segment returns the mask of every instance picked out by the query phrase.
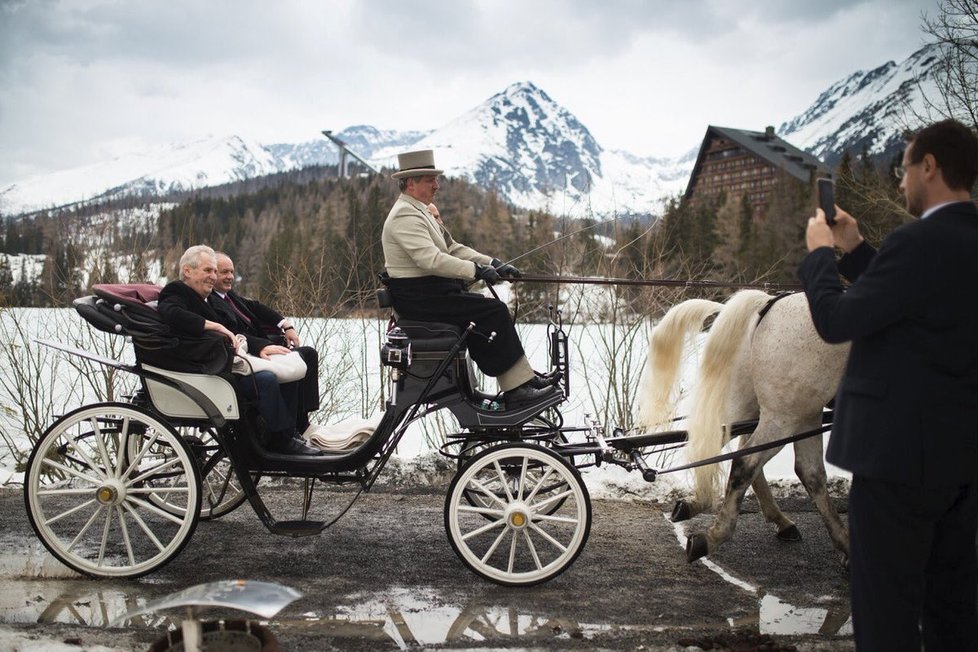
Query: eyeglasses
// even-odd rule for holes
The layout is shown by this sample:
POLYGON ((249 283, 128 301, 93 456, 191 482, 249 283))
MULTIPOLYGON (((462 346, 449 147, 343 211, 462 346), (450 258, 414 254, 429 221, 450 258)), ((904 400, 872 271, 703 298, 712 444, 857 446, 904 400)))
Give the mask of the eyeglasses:
POLYGON ((894 174, 897 179, 902 180, 906 176, 908 168, 918 163, 910 163, 904 167, 903 165, 899 166, 894 169, 894 174))

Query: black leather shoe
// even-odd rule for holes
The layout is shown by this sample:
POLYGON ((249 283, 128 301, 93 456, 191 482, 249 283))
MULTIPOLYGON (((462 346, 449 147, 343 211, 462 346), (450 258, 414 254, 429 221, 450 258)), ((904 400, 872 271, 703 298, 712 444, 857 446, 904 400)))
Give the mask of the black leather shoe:
POLYGON ((287 439, 277 441, 272 448, 273 452, 288 455, 299 455, 314 456, 323 454, 323 450, 306 445, 302 440, 297 437, 291 437, 287 439))
POLYGON ((535 375, 527 384, 535 389, 546 389, 550 387, 556 386, 562 375, 559 371, 556 371, 551 373, 535 375))
POLYGON ((503 394, 504 399, 508 409, 512 409, 514 406, 532 404, 542 401, 550 397, 559 390, 553 385, 548 385, 543 388, 537 388, 532 386, 532 380, 518 387, 508 391, 503 394))

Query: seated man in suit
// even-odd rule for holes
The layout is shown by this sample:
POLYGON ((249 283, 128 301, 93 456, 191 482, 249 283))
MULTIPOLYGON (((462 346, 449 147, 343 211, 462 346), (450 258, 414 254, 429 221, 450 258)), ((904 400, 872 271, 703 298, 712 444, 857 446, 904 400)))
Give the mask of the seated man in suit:
POLYGON ((298 352, 307 366, 306 376, 300 384, 297 419, 298 432, 304 432, 309 425, 308 414, 319 409, 320 405, 318 374, 319 356, 315 348, 301 345, 301 341, 293 323, 272 308, 253 299, 244 297, 232 290, 235 279, 235 269, 233 261, 226 253, 217 252, 217 281, 207 300, 220 317, 220 322, 233 332, 253 337, 257 348, 263 339, 267 341, 266 345, 281 345, 298 352))
MULTIPOLYGON (((221 318, 207 302, 217 280, 217 264, 214 250, 204 244, 188 248, 180 260, 180 280, 170 282, 160 292, 158 308, 161 317, 177 335, 181 334, 198 337, 209 331, 225 338, 233 348, 234 334, 221 322, 221 318)), ((296 434, 296 418, 299 390, 298 383, 279 384, 272 372, 261 371, 249 376, 235 376, 237 386, 248 399, 257 400, 259 411, 264 420, 269 440, 268 447, 274 452, 293 455, 317 455, 319 451, 304 444, 296 434)), ((269 344, 265 340, 246 335, 250 353, 264 357, 289 352, 289 348, 269 344)))

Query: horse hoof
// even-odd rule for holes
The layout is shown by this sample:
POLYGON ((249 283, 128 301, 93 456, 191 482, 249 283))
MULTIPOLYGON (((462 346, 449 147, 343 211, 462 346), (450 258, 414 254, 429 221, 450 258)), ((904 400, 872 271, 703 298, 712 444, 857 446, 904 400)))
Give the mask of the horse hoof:
POLYGON ((688 564, 708 554, 708 545, 706 536, 702 534, 695 534, 687 538, 686 554, 688 564))
POLYGON ((688 503, 681 500, 676 502, 671 514, 670 520, 673 522, 679 522, 687 520, 692 517, 692 511, 688 503))
POLYGON ((801 541, 802 537, 796 525, 793 524, 777 532, 777 538, 780 540, 794 542, 801 541))

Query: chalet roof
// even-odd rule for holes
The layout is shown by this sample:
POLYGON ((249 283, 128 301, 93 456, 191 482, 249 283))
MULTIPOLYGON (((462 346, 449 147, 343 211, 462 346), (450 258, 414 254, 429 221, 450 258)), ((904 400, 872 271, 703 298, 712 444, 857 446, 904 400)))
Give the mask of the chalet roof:
POLYGON ((723 137, 736 143, 746 150, 806 183, 812 180, 812 171, 816 172, 815 176, 832 177, 831 170, 818 159, 775 135, 773 127, 769 127, 762 132, 709 125, 698 153, 684 197, 689 198, 693 185, 693 181, 699 174, 710 143, 715 137, 723 137))

